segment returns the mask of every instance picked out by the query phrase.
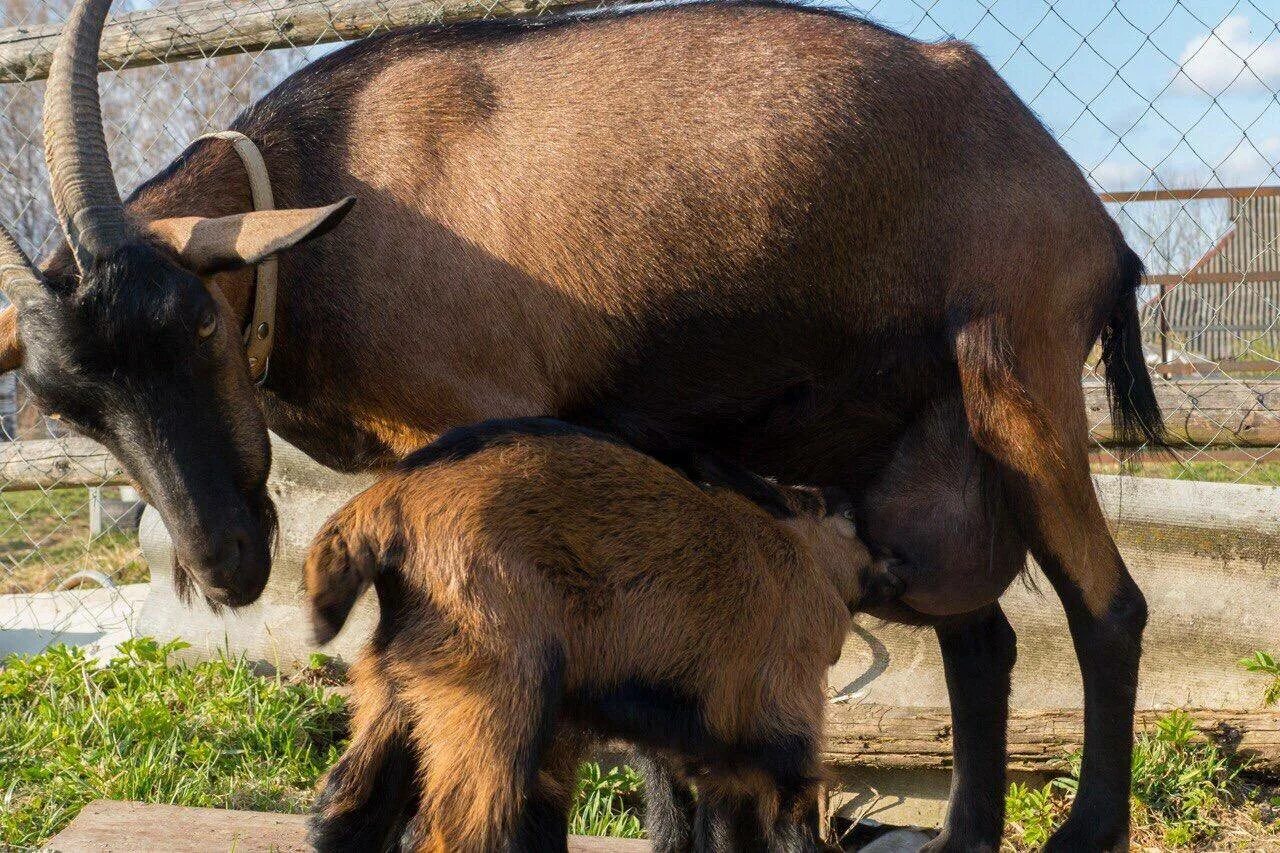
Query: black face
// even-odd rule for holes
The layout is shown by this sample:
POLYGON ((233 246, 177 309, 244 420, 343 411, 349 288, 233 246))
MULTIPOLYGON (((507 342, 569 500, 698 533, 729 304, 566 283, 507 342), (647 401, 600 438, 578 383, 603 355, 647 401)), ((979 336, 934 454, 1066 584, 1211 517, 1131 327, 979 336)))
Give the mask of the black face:
POLYGON ((49 292, 19 313, 19 328, 25 356, 20 377, 42 408, 108 448, 122 464, 148 502, 158 509, 174 541, 177 579, 193 578, 212 603, 236 607, 256 601, 266 583, 275 528, 274 508, 265 489, 271 454, 265 424, 250 381, 237 329, 224 299, 160 251, 145 245, 129 245, 97 264, 78 287, 69 263, 56 259, 47 275, 49 292))

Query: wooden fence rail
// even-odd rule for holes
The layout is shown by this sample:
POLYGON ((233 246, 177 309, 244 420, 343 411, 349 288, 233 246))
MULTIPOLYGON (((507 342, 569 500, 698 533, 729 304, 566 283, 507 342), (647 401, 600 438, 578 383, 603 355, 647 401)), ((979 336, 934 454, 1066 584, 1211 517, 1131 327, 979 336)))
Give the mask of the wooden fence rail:
MULTIPOLYGON (((111 17, 104 30, 100 54, 100 69, 116 70, 232 54, 239 55, 272 48, 299 47, 358 38, 384 29, 424 23, 530 14, 578 5, 579 0, 355 0, 199 0, 151 8, 111 17)), ((0 83, 32 81, 47 78, 52 53, 61 29, 61 23, 0 28, 0 83)))
MULTIPOLYGON (((1170 440, 1173 444, 1200 447, 1272 447, 1280 445, 1280 380, 1190 379, 1170 382, 1156 381, 1156 395, 1166 419, 1170 440)), ((1107 446, 1116 442, 1108 407, 1105 389, 1101 383, 1090 382, 1085 385, 1086 404, 1092 438, 1107 446)))
POLYGON ((68 436, 63 438, 8 442, 0 445, 0 491, 19 491, 74 486, 95 486, 127 483, 117 461, 99 444, 83 437, 68 436))

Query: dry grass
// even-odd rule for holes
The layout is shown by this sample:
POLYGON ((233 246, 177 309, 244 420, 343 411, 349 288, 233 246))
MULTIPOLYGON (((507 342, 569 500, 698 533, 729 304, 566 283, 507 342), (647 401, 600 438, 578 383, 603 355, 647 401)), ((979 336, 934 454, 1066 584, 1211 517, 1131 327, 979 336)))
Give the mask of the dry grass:
POLYGON ((76 572, 90 570, 100 572, 118 583, 135 583, 147 580, 149 576, 134 535, 113 532, 91 539, 89 533, 89 492, 85 487, 67 489, 0 493, 0 594, 46 591, 53 588, 76 572))

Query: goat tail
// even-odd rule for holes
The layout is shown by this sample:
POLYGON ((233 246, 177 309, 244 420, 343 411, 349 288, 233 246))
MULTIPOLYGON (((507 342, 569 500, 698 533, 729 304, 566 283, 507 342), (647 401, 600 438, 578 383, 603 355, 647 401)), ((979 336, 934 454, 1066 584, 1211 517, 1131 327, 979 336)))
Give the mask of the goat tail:
POLYGON ((1155 448, 1164 448, 1166 440, 1163 418, 1147 366, 1142 343, 1140 321, 1137 306, 1137 293, 1143 272, 1141 260, 1127 245, 1119 246, 1119 273, 1115 283, 1116 301, 1101 334, 1101 358, 1105 368, 1107 393, 1116 437, 1124 444, 1146 444, 1155 448))
POLYGON ((345 517, 348 513, 340 511, 327 521, 314 540, 305 565, 305 579, 315 640, 320 645, 328 643, 342 628, 360 594, 377 579, 380 572, 394 556, 382 542, 345 517))

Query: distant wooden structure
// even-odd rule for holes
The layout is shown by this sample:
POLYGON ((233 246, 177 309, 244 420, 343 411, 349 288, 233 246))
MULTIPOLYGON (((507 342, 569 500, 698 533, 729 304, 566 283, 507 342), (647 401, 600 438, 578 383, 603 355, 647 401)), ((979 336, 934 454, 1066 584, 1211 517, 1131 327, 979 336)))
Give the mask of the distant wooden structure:
POLYGON ((1231 228, 1185 273, 1149 275, 1144 281, 1158 287, 1158 293, 1144 308, 1147 343, 1165 365, 1171 361, 1171 348, 1183 349, 1193 362, 1250 362, 1280 357, 1280 187, 1269 187, 1189 189, 1104 193, 1101 200, 1113 203, 1228 200, 1231 228))

